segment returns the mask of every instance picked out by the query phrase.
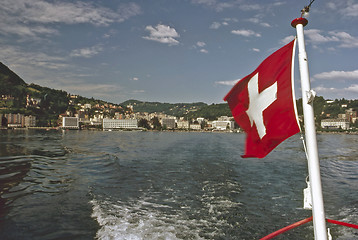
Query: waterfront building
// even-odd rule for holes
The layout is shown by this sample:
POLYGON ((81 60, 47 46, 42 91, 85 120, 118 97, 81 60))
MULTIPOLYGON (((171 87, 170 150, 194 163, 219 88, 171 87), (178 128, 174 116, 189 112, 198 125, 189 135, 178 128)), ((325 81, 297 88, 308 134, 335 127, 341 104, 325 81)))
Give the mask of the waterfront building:
POLYGON ((177 122, 177 128, 180 129, 189 129, 189 121, 187 121, 181 120, 177 122))
POLYGON ((321 121, 321 127, 325 129, 339 129, 348 130, 350 126, 350 122, 345 119, 324 119, 322 120, 321 121))
POLYGON ((79 129, 79 119, 76 117, 63 117, 62 126, 63 129, 79 129))
POLYGON ((201 130, 201 125, 199 124, 190 124, 190 129, 195 130, 201 130))
POLYGON ((162 126, 167 128, 168 129, 174 129, 176 126, 175 119, 173 118, 163 118, 161 121, 162 126))
POLYGON ((221 130, 230 130, 234 129, 234 121, 224 120, 217 120, 219 121, 214 121, 212 122, 212 126, 214 129, 221 130))
POLYGON ((1 117, 1 121, 2 121, 1 125, 5 124, 4 128, 5 127, 16 128, 25 127, 25 117, 24 115, 19 113, 16 114, 10 113, 6 114, 3 114, 1 117))
POLYGON ((109 119, 105 118, 104 120, 103 118, 103 130, 122 129, 138 129, 138 120, 136 119, 109 119))
POLYGON ((36 117, 31 115, 29 116, 25 116, 24 121, 24 126, 27 127, 36 127, 36 117))
POLYGON ((218 130, 230 130, 234 129, 235 125, 234 126, 234 121, 224 120, 226 121, 213 121, 213 127, 218 130))

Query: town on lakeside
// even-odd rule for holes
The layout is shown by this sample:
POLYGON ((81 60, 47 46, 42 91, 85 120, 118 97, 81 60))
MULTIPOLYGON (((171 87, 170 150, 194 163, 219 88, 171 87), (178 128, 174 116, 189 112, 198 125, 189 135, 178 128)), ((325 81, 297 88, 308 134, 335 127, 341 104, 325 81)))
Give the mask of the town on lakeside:
MULTIPOLYGON (((184 116, 179 117, 157 112, 152 113, 135 111, 136 103, 132 105, 127 105, 125 109, 118 105, 105 103, 105 104, 76 103, 77 95, 70 95, 69 106, 76 106, 76 111, 69 109, 64 113, 59 115, 55 126, 44 127, 47 129, 51 128, 72 129, 97 129, 110 131, 115 130, 178 130, 185 131, 189 130, 194 131, 221 131, 240 132, 240 128, 235 122, 232 116, 219 116, 215 120, 207 119, 203 117, 189 118, 184 116), (112 111, 112 115, 107 113, 112 111)), ((325 105, 326 112, 322 111, 321 115, 320 123, 317 127, 319 131, 330 131, 357 132, 357 111, 345 103, 340 105, 340 113, 334 113, 332 105, 337 105, 336 101, 329 100, 325 100, 325 105)), ((36 116, 17 113, 6 113, 0 115, 2 129, 11 128, 9 129, 20 128, 40 128, 37 124, 38 120, 36 116)), ((35 107, 39 104, 40 100, 27 98, 27 107, 35 107)), ((6 98, 11 96, 2 96, 2 99, 6 98)), ((301 115, 298 119, 302 122, 301 115)), ((187 111, 196 111, 192 109, 187 111)))

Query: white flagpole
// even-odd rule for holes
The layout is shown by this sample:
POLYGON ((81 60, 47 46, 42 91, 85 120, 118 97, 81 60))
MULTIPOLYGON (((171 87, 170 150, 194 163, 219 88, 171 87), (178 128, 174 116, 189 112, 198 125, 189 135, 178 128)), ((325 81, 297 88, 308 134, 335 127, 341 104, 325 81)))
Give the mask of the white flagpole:
POLYGON ((305 49, 304 34, 303 27, 307 25, 308 21, 307 19, 301 17, 293 20, 291 25, 296 28, 297 34, 299 53, 299 64, 301 80, 302 95, 302 99, 304 118, 305 135, 307 147, 308 159, 309 179, 311 184, 312 204, 312 209, 315 240, 327 240, 327 233, 325 215, 321 182, 320 169, 317 146, 316 133, 313 106, 313 99, 316 93, 311 89, 310 84, 307 54, 305 49))

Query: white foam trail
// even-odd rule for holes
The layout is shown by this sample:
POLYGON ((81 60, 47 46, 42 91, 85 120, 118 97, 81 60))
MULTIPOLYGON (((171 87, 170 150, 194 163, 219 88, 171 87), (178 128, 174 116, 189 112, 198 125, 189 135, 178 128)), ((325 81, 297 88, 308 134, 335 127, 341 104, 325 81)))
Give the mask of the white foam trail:
MULTIPOLYGON (((149 203, 144 201, 138 202, 136 206, 129 206, 125 204, 118 203, 114 204, 108 201, 99 201, 94 199, 90 202, 93 207, 92 217, 96 219, 101 228, 98 230, 96 237, 101 240, 118 239, 134 240, 151 239, 164 239, 169 240, 182 239, 181 234, 191 229, 187 226, 192 224, 189 220, 185 221, 176 218, 179 216, 159 216, 160 212, 152 211, 145 207, 149 203)), ((194 239, 201 239, 199 235, 194 231, 192 234, 194 239)))
POLYGON ((229 216, 232 211, 237 211, 242 204, 238 202, 234 202, 230 199, 221 195, 220 190, 230 188, 230 194, 237 194, 240 188, 236 182, 216 183, 206 181, 203 186, 204 194, 198 199, 184 200, 176 195, 172 198, 168 198, 161 203, 156 202, 158 198, 152 193, 148 194, 144 193, 140 198, 133 199, 129 199, 124 202, 114 200, 109 198, 103 199, 99 196, 94 198, 90 203, 92 204, 92 217, 97 220, 100 227, 96 237, 101 240, 114 239, 164 239, 168 240, 185 239, 210 239, 221 236, 225 238, 225 233, 222 229, 233 229, 240 223, 228 221, 228 218, 222 216, 229 216), (192 205, 192 201, 200 206, 192 205))

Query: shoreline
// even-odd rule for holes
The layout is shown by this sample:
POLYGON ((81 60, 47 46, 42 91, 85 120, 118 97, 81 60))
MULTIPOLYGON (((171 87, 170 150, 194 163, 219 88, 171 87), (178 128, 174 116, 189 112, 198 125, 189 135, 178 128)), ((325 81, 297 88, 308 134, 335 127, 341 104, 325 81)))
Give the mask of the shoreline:
MULTIPOLYGON (((55 130, 57 131, 62 130, 67 131, 71 131, 75 130, 80 131, 96 131, 113 132, 111 131, 118 132, 128 132, 132 131, 153 132, 190 132, 221 133, 245 133, 245 132, 238 130, 228 130, 230 131, 224 130, 182 130, 178 129, 168 130, 159 130, 137 129, 113 129, 109 131, 108 130, 98 129, 64 129, 60 127, 38 127, 16 128, 7 128, 1 127, 0 130, 26 130, 24 131, 31 130, 40 130, 51 131, 55 130)), ((358 135, 358 131, 347 131, 343 132, 337 131, 323 131, 317 130, 315 134, 338 134, 345 135, 343 134, 354 135, 358 135)))

